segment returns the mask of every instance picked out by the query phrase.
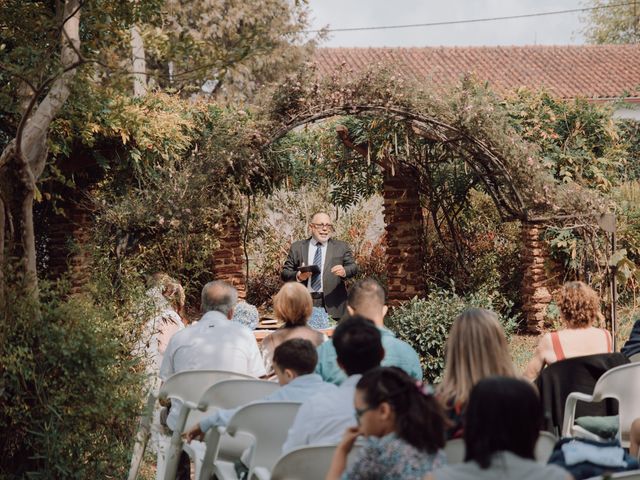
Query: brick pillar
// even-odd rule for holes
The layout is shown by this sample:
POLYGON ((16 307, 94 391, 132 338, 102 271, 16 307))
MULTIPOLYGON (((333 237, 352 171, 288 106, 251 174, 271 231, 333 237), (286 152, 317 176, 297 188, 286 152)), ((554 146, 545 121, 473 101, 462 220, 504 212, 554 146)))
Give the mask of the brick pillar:
POLYGON ((521 288, 523 304, 522 308, 526 320, 527 330, 533 333, 537 333, 544 329, 547 308, 552 299, 552 292, 556 286, 554 281, 550 279, 545 265, 549 260, 549 254, 544 242, 540 237, 542 230, 536 225, 524 223, 522 227, 522 242, 521 261, 523 268, 523 275, 521 288))
POLYGON ((64 215, 52 215, 47 221, 48 253, 49 257, 46 272, 47 276, 52 279, 56 279, 68 272, 72 295, 81 292, 89 279, 91 256, 84 246, 90 241, 94 218, 91 210, 79 200, 85 192, 78 192, 74 194, 70 194, 61 205, 64 215))
POLYGON ((423 271, 423 246, 424 228, 422 210, 417 186, 415 181, 415 177, 409 169, 403 168, 398 168, 393 176, 388 170, 385 174, 383 190, 383 202, 386 237, 386 257, 388 288, 388 302, 390 306, 395 306, 416 296, 424 297, 426 293, 426 288, 423 271))
POLYGON ((215 280, 224 280, 237 288, 238 292, 239 298, 244 299, 246 295, 245 260, 242 239, 242 233, 240 220, 235 214, 228 212, 221 223, 221 227, 217 234, 219 239, 219 247, 213 254, 213 271, 215 280))

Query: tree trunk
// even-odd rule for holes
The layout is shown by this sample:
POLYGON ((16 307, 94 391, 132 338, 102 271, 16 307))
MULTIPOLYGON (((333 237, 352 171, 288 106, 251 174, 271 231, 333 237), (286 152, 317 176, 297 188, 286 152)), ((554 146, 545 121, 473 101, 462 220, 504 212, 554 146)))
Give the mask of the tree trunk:
MULTIPOLYGON (((36 182, 44 169, 48 152, 47 143, 49 125, 66 101, 70 93, 70 87, 81 59, 79 54, 80 40, 80 0, 65 0, 61 17, 65 20, 61 28, 61 57, 62 68, 58 76, 46 81, 35 91, 17 129, 16 138, 7 145, 0 156, 0 209, 4 210, 1 217, 4 221, 0 228, 0 246, 4 247, 0 252, 0 267, 8 266, 10 271, 26 288, 30 294, 37 295, 37 278, 35 240, 33 218, 33 203, 36 190, 36 182), (48 84, 51 86, 46 95, 42 98, 48 84), (38 98, 43 99, 36 104, 38 98)), ((0 291, 4 291, 6 277, 2 277, 2 287, 0 291)))
POLYGON ((11 274, 15 274, 15 280, 28 292, 37 294, 37 280, 35 238, 33 220, 33 204, 35 192, 35 180, 25 159, 21 158, 15 147, 15 141, 12 141, 0 157, 0 208, 3 212, 4 228, 1 237, 0 243, 4 248, 5 260, 11 274))
POLYGON ((130 29, 132 54, 132 72, 134 91, 134 97, 141 97, 147 94, 146 65, 144 43, 137 26, 133 24, 130 29))

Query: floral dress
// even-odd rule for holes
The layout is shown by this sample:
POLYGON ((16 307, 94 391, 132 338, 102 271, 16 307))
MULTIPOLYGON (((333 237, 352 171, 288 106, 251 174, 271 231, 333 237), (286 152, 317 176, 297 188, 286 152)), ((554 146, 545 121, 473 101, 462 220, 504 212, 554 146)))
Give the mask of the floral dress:
POLYGON ((367 438, 355 461, 342 475, 342 480, 386 480, 399 479, 420 480, 429 472, 446 464, 446 456, 442 450, 432 454, 418 450, 392 433, 380 438, 374 437, 367 438))

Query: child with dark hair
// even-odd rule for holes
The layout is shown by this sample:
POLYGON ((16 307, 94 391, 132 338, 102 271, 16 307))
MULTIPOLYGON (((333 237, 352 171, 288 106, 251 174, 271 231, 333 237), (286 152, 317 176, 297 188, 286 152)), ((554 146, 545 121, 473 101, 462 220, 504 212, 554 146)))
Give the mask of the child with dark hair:
POLYGON ((313 396, 300 407, 283 447, 283 453, 287 453, 294 448, 308 445, 329 444, 337 443, 346 428, 355 424, 353 400, 356 385, 364 373, 378 366, 384 355, 380 332, 371 321, 359 316, 354 316, 341 321, 336 328, 332 339, 337 355, 337 362, 347 375, 346 379, 335 391, 313 396))
MULTIPOLYGON (((317 361, 317 354, 315 346, 307 339, 292 339, 284 342, 275 349, 273 360, 274 371, 282 388, 260 400, 260 402, 302 402, 311 397, 318 394, 322 394, 338 389, 334 385, 323 382, 321 377, 314 372, 317 361)), ((194 438, 200 440, 204 437, 204 433, 214 426, 225 426, 240 407, 233 409, 219 409, 212 415, 202 420, 183 435, 189 443, 194 438)))
POLYGON ((399 368, 391 367, 380 367, 365 373, 357 384, 354 401, 358 426, 347 429, 342 440, 336 449, 327 479, 420 479, 433 469, 446 464, 446 459, 442 449, 445 444, 445 429, 447 422, 441 406, 433 394, 433 388, 416 381, 399 368), (367 437, 366 443, 353 464, 345 470, 347 457, 359 435, 367 437))
POLYGON ((489 377, 478 382, 472 389, 468 404, 464 431, 465 453, 465 463, 447 466, 430 474, 425 480, 474 480, 491 479, 501 480, 514 479, 537 480, 568 480, 572 478, 570 474, 558 466, 537 463, 534 458, 534 449, 542 423, 542 407, 536 391, 532 385, 523 380, 505 377, 489 377))

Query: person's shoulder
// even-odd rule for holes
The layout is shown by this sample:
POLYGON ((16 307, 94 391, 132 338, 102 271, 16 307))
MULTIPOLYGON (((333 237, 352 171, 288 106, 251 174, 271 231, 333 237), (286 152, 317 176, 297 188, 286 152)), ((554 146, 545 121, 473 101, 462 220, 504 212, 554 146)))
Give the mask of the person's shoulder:
POLYGON ((305 238, 305 239, 298 240, 293 242, 291 245, 290 249, 300 248, 300 247, 304 246, 304 244, 308 243, 310 239, 309 238, 305 238))
POLYGON ((331 242, 334 246, 335 247, 346 248, 350 248, 348 243, 338 239, 332 238, 328 241, 331 242))
POLYGON ((383 347, 385 343, 390 346, 393 347, 396 352, 409 355, 417 355, 417 353, 413 347, 407 342, 403 340, 398 338, 394 335, 386 335, 382 337, 383 347))

